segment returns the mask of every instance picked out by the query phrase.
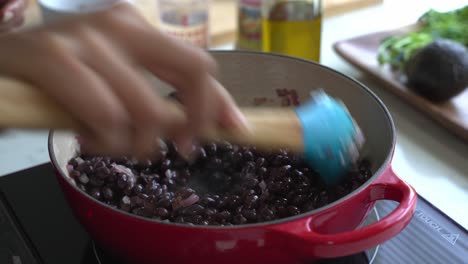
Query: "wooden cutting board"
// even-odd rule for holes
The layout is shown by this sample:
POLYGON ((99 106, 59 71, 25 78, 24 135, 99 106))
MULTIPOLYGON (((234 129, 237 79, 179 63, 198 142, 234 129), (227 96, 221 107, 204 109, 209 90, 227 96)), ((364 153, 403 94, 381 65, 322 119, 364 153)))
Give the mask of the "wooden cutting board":
POLYGON ((387 89, 395 94, 405 101, 426 114, 441 125, 463 139, 468 141, 468 88, 461 94, 446 103, 436 104, 414 93, 407 88, 401 78, 387 67, 379 66, 377 59, 377 50, 381 40, 386 37, 392 35, 407 32, 412 30, 413 26, 410 25, 406 27, 393 30, 373 33, 337 42, 333 47, 336 52, 348 62, 382 83, 382 87, 387 89))

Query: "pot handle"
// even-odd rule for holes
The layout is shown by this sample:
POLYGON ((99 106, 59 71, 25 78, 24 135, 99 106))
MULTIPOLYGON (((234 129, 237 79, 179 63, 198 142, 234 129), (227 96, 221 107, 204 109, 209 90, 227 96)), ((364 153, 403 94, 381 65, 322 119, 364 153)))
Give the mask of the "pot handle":
POLYGON ((378 245, 393 237, 403 230, 410 222, 414 214, 416 207, 417 195, 412 187, 397 176, 390 166, 377 180, 364 190, 366 196, 369 202, 373 202, 379 200, 391 200, 399 202, 399 206, 384 218, 377 222, 362 228, 356 230, 334 234, 324 234, 314 231, 313 226, 313 221, 316 216, 312 216, 302 221, 297 221, 297 226, 285 225, 272 228, 298 240, 300 247, 305 254, 321 258, 333 258, 360 253, 378 245))

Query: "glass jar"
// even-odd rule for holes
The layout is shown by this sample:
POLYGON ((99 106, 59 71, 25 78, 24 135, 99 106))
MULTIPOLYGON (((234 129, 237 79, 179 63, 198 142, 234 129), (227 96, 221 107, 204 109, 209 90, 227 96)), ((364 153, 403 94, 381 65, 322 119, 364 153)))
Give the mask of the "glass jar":
POLYGON ((158 0, 158 9, 159 17, 158 26, 160 30, 201 48, 208 48, 210 39, 209 30, 209 8, 210 0, 158 0))
POLYGON ((320 62, 322 23, 322 0, 262 0, 262 51, 268 52, 278 53, 301 58, 317 62, 320 62))
POLYGON ((261 51, 262 48, 261 43, 261 33, 262 29, 261 14, 261 4, 262 0, 239 0, 238 5, 238 18, 237 23, 238 27, 237 38, 237 49, 248 50, 261 51))

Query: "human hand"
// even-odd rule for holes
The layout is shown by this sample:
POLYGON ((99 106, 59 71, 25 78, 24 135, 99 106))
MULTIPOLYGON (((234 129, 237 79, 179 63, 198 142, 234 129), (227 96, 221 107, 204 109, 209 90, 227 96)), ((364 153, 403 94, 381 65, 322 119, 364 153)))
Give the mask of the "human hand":
POLYGON ((215 79, 216 69, 215 61, 204 51, 159 32, 142 18, 134 8, 127 4, 120 4, 109 10, 75 17, 62 22, 21 32, 6 34, 0 37, 0 73, 24 80, 41 89, 55 100, 88 128, 82 135, 88 149, 92 154, 113 155, 130 155, 141 156, 153 150, 155 139, 165 133, 168 128, 172 126, 175 119, 171 112, 164 108, 162 100, 142 73, 142 69, 149 71, 176 89, 186 110, 188 121, 180 126, 177 134, 171 135, 182 151, 188 154, 193 139, 197 137, 204 128, 216 125, 237 127, 241 130, 244 126, 243 117, 228 93, 215 79))
POLYGON ((24 12, 28 4, 28 0, 0 0, 0 33, 9 31, 23 24, 24 20, 24 12))

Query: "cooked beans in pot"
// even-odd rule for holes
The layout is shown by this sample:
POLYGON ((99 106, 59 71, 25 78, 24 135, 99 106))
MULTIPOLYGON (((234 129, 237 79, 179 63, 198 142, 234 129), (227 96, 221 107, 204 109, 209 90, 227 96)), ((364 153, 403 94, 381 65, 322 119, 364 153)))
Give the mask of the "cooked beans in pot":
POLYGON ((106 157, 81 155, 69 161, 70 176, 76 181, 78 187, 94 198, 120 210, 141 216, 165 221, 195 225, 221 225, 225 226, 264 222, 301 214, 326 205, 348 194, 360 186, 371 177, 370 164, 367 160, 360 161, 348 173, 343 182, 336 186, 329 187, 324 184, 317 173, 305 163, 302 158, 282 149, 266 153, 257 151, 255 147, 236 146, 227 142, 213 143, 195 147, 196 158, 190 163, 184 160, 178 153, 174 144, 166 142, 167 148, 161 151, 161 158, 156 161, 138 161, 127 158, 113 159, 106 157))

